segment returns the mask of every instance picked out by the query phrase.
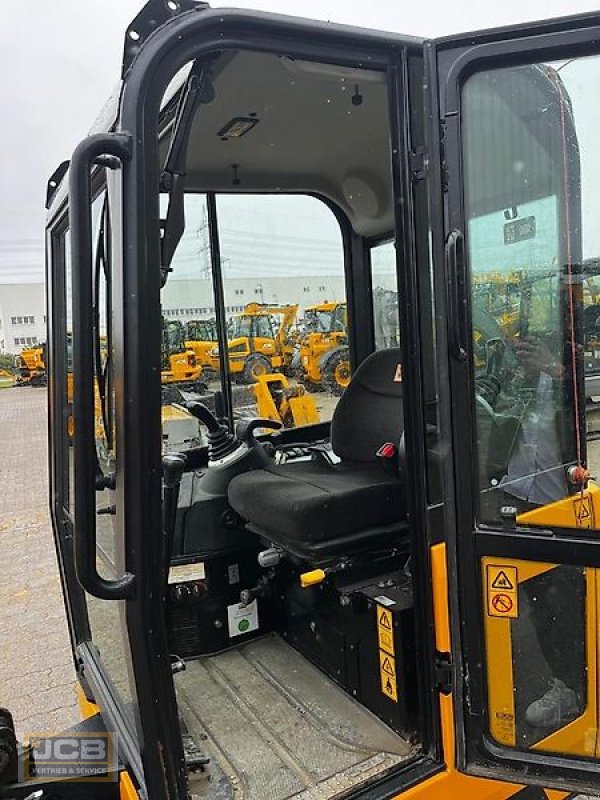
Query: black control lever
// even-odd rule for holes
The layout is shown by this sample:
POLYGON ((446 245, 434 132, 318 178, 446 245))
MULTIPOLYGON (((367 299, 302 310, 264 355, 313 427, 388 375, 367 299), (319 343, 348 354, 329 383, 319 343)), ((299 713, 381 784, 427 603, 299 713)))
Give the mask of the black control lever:
POLYGON ((254 418, 247 420, 241 420, 236 427, 236 435, 238 439, 246 444, 250 447, 258 446, 258 442, 254 436, 254 431, 257 429, 266 428, 274 430, 278 430, 283 427, 281 422, 269 419, 254 418))
POLYGON ((210 433, 218 433, 222 427, 213 413, 203 403, 196 401, 189 401, 183 404, 183 405, 186 410, 199 421, 205 425, 210 433))
POLYGON ((187 460, 183 454, 174 453, 165 455, 162 460, 163 482, 163 551, 162 555, 166 582, 170 565, 172 546, 175 532, 178 501, 181 480, 187 460))

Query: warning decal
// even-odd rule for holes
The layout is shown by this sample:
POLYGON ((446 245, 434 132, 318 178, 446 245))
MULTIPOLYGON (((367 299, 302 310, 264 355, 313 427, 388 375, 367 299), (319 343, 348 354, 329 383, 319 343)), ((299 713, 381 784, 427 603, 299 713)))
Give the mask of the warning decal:
POLYGON ((395 659, 380 650, 379 652, 381 689, 382 693, 394 701, 398 702, 398 697, 396 676, 395 659))
POLYGON ((593 505, 591 495, 584 493, 574 499, 574 506, 576 526, 579 528, 588 529, 595 527, 593 505))
POLYGON ((492 584, 492 589, 504 589, 511 590, 515 588, 513 584, 508 577, 505 571, 501 570, 496 576, 492 584))
POLYGON ((489 616, 503 618, 518 618, 518 576, 517 567, 506 565, 488 565, 486 569, 487 611, 489 616))
POLYGON ((393 616, 390 610, 381 605, 376 605, 376 611, 379 651, 380 681, 382 693, 394 702, 398 702, 398 696, 394 642, 393 621, 393 616))
POLYGON ((395 659, 380 651, 379 655, 380 659, 380 668, 382 672, 384 672, 394 678, 396 677, 395 668, 395 659))
POLYGON ((392 615, 391 611, 379 605, 377 607, 377 618, 378 636, 379 648, 393 657, 395 653, 394 646, 392 615))

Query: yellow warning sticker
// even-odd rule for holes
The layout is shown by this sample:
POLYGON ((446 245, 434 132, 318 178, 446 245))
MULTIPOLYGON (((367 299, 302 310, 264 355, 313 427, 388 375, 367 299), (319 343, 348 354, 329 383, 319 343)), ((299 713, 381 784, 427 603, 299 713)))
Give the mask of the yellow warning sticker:
POLYGON ((395 702, 398 702, 398 697, 395 660, 392 656, 380 650, 379 653, 381 689, 382 693, 395 702))
POLYGON ((518 618, 518 574, 517 567, 508 565, 488 565, 486 569, 487 599, 487 611, 489 616, 501 618, 518 618))
POLYGON ((514 746, 516 738, 514 714, 508 711, 495 711, 492 715, 490 721, 490 732, 496 741, 507 746, 514 746))
POLYGON ((395 654, 394 645, 392 614, 389 610, 380 605, 376 605, 377 615, 378 639, 380 649, 392 656, 395 654))
POLYGON ((380 663, 380 667, 381 671, 389 675, 394 678, 396 677, 395 664, 395 659, 384 652, 380 651, 379 653, 380 663))
POLYGON ((595 527, 593 505, 591 495, 585 493, 576 497, 573 502, 574 504, 576 527, 586 529, 590 529, 595 527))

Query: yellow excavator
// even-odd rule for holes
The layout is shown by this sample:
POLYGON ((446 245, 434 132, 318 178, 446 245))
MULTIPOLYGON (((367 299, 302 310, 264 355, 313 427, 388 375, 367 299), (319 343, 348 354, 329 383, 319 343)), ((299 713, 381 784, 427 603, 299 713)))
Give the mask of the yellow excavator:
POLYGON ((17 372, 15 383, 16 386, 45 386, 47 383, 47 376, 44 355, 45 345, 41 344, 33 347, 24 348, 15 358, 15 367, 17 372))
MULTIPOLYGON (((290 333, 296 319, 298 308, 298 304, 272 305, 257 303, 249 303, 242 312, 233 318, 228 333, 229 372, 240 382, 248 384, 256 382, 259 377, 280 370, 286 371, 290 366, 296 349, 290 333)), ((212 351, 214 367, 218 370, 219 360, 219 350, 216 346, 212 351)))
POLYGON ((305 333, 300 340, 298 374, 301 380, 313 387, 324 389, 336 395, 341 395, 350 382, 351 370, 348 347, 347 326, 347 303, 333 302, 325 302, 306 308, 304 316, 305 333))

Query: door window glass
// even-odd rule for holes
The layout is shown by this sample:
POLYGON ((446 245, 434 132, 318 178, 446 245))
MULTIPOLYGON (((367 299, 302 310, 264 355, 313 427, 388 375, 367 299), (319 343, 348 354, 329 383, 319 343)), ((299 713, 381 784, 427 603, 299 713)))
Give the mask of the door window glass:
MULTIPOLYGON (((94 329, 92 335, 94 358, 95 435, 97 464, 100 471, 106 475, 116 471, 111 366, 113 361, 110 357, 111 330, 114 320, 111 311, 111 249, 107 194, 105 190, 96 196, 91 207, 94 329)), ((106 681, 112 688, 123 709, 129 714, 132 734, 136 729, 134 683, 130 673, 131 661, 125 615, 125 603, 121 601, 103 600, 84 592, 92 640, 103 668, 106 681)), ((65 308, 63 333, 65 345, 63 368, 65 377, 64 408, 65 425, 64 446, 69 455, 69 490, 65 491, 65 498, 70 511, 67 524, 72 526, 75 507, 74 484, 74 450, 71 439, 76 427, 76 420, 73 415, 75 367, 73 360, 73 311, 72 268, 70 252, 70 237, 67 231, 65 238, 65 308)), ((117 579, 125 573, 123 531, 114 491, 107 489, 96 494, 96 567, 98 574, 109 580, 117 579)))
MULTIPOLYGON (((593 442, 586 442, 577 420, 586 413, 582 376, 584 349, 593 349, 593 331, 595 298, 593 276, 600 252, 596 196, 600 170, 596 144, 598 124, 596 89, 600 75, 599 56, 550 64, 534 64, 484 72, 471 77, 464 86, 462 98, 467 259, 471 297, 475 413, 480 522, 490 524, 517 513, 519 525, 595 528, 595 487, 581 490, 569 480, 571 466, 588 463, 594 473, 598 456, 593 442)), ((597 755, 597 570, 586 567, 485 557, 482 564, 489 735, 504 746, 592 757, 597 755)))
POLYGON ((463 116, 467 242, 472 304, 475 398, 481 519, 499 519, 503 506, 525 511, 564 498, 568 493, 567 468, 584 455, 576 447, 577 363, 576 322, 579 293, 576 274, 580 251, 581 187, 579 172, 578 131, 564 73, 543 64, 484 72, 468 79, 463 92, 463 116))

